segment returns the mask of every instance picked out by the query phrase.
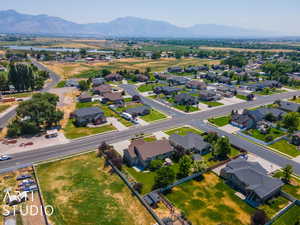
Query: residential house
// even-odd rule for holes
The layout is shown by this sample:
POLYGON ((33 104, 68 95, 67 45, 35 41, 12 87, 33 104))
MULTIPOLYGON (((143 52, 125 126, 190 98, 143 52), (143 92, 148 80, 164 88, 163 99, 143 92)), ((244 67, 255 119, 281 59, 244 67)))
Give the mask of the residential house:
POLYGON ((166 70, 170 73, 179 73, 183 72, 183 69, 180 67, 170 67, 166 70))
POLYGON ((186 77, 180 76, 173 76, 167 79, 167 80, 170 84, 175 85, 184 85, 190 81, 190 79, 186 77))
POLYGON ((220 175, 234 188, 242 193, 246 196, 246 200, 250 203, 262 203, 280 194, 281 187, 284 185, 280 179, 274 178, 267 175, 267 171, 257 162, 250 162, 243 159, 237 159, 228 163, 225 168, 222 169, 220 175))
POLYGON ((145 82, 149 80, 149 77, 145 75, 139 74, 140 75, 136 75, 136 80, 140 82, 145 82))
POLYGON ((143 116, 150 114, 151 110, 151 108, 149 106, 143 105, 141 106, 140 106, 132 108, 128 108, 126 111, 126 113, 130 114, 132 117, 143 116))
POLYGON ((88 108, 83 108, 76 110, 73 114, 72 112, 72 116, 75 120, 75 124, 78 126, 85 126, 90 123, 97 125, 107 122, 106 118, 104 115, 104 113, 100 108, 96 107, 86 107, 88 108))
POLYGON ((93 93, 95 94, 102 95, 105 93, 113 92, 112 91, 112 86, 108 84, 102 84, 102 85, 94 87, 93 89, 93 93))
POLYGON ((121 93, 117 92, 107 92, 103 94, 102 102, 105 104, 109 102, 117 105, 124 105, 124 101, 121 93))
POLYGON ((291 139, 291 143, 297 146, 300 146, 300 132, 296 132, 298 133, 293 134, 291 139))
POLYGON ((249 90, 256 91, 260 91, 266 88, 281 88, 282 86, 280 82, 271 80, 265 80, 265 81, 253 84, 247 85, 247 89, 249 90))
POLYGON ((299 104, 292 102, 284 101, 280 101, 278 105, 279 105, 279 109, 281 109, 288 112, 299 112, 300 106, 300 104, 299 104))
POLYGON ((102 85, 105 83, 105 79, 103 78, 93 78, 92 81, 92 86, 95 87, 102 85))
POLYGON ((155 94, 159 94, 170 95, 177 94, 181 89, 177 87, 163 86, 156 86, 158 87, 154 87, 153 91, 155 94))
POLYGON ((155 72, 154 75, 155 78, 159 80, 166 80, 171 76, 168 74, 155 72))
POLYGON ((77 80, 71 79, 69 80, 67 80, 65 84, 65 87, 78 87, 79 86, 79 82, 77 80))
POLYGON ((92 100, 92 96, 91 96, 86 92, 84 92, 78 97, 78 101, 82 103, 87 102, 91 102, 92 100))
POLYGON ((231 79, 229 77, 223 76, 218 76, 217 79, 219 83, 230 84, 231 83, 231 79))
POLYGON ((201 90, 199 93, 199 99, 203 101, 216 101, 221 99, 220 96, 218 96, 216 92, 211 90, 201 90))
POLYGON ((152 160, 157 159, 164 159, 171 156, 174 150, 173 149, 168 140, 159 140, 151 142, 147 142, 143 139, 136 139, 131 141, 131 143, 128 148, 124 150, 124 161, 130 166, 135 166, 143 168, 147 168, 152 160))
POLYGON ((114 73, 112 74, 108 74, 110 75, 105 76, 105 80, 110 81, 122 81, 123 80, 123 76, 119 75, 121 74, 114 73))
POLYGON ((254 127, 254 120, 248 115, 244 114, 240 114, 236 113, 235 115, 234 113, 231 117, 230 123, 234 126, 236 126, 242 129, 249 129, 253 127, 254 127))
POLYGON ((182 105, 197 105, 199 102, 198 98, 194 96, 190 95, 186 93, 183 93, 179 94, 174 97, 175 101, 175 103, 182 105))
POLYGON ((173 134, 169 137, 169 141, 171 145, 175 147, 179 147, 183 148, 186 152, 191 152, 200 153, 201 155, 209 152, 211 148, 211 145, 208 143, 204 141, 203 137, 197 134, 193 133, 189 133, 186 135, 181 135, 173 134))
POLYGON ((205 90, 207 87, 206 83, 204 82, 193 80, 192 80, 186 83, 186 85, 187 88, 202 90, 205 90))
POLYGON ((216 92, 225 97, 233 97, 235 94, 237 92, 235 88, 224 86, 218 86, 216 90, 218 91, 216 92))

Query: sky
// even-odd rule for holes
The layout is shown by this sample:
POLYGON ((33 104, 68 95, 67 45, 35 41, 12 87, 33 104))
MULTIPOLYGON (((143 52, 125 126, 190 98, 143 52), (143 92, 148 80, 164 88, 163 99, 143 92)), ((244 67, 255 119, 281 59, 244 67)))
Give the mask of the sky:
POLYGON ((1 0, 0 10, 13 9, 21 13, 36 14, 45 14, 60 17, 74 22, 81 23, 106 22, 119 17, 131 16, 166 21, 179 26, 191 26, 197 24, 212 24, 229 25, 268 31, 276 31, 290 35, 300 35, 300 0, 210 0, 206 1, 202 0, 1 0))

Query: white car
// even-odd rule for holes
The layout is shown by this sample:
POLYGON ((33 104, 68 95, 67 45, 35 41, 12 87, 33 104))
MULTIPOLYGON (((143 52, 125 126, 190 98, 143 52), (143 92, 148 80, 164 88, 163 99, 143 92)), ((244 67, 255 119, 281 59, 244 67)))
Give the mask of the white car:
POLYGON ((7 155, 0 155, 0 161, 4 161, 12 159, 11 158, 11 157, 7 155))

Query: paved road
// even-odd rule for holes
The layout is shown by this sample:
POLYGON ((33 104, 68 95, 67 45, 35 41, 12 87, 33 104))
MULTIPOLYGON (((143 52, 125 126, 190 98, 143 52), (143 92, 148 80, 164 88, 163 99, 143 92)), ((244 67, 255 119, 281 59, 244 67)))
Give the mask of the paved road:
MULTIPOLYGON (((290 98, 295 95, 300 95, 300 91, 291 93, 291 91, 270 96, 263 97, 251 102, 245 102, 233 105, 220 107, 206 111, 194 113, 189 115, 185 114, 171 119, 150 124, 146 126, 140 126, 129 128, 128 130, 95 135, 80 139, 74 140, 67 144, 59 145, 21 153, 14 154, 12 160, 4 162, 0 162, 0 172, 4 172, 42 161, 63 156, 65 156, 94 149, 103 141, 110 143, 129 139, 140 133, 150 134, 151 133, 168 129, 173 127, 180 126, 187 124, 194 124, 198 126, 203 126, 202 129, 207 130, 213 130, 217 128, 204 126, 203 122, 198 122, 209 118, 228 114, 234 109, 242 109, 254 107, 272 102, 278 99, 290 98)), ((256 153, 264 152, 258 155, 278 165, 285 165, 289 163, 294 165, 296 173, 300 175, 300 164, 295 163, 282 156, 266 150, 260 147, 244 141, 237 137, 225 133, 223 134, 229 136, 235 145, 248 148, 250 146, 250 151, 256 153)))
MULTIPOLYGON (((33 64, 39 68, 40 70, 44 70, 49 72, 49 74, 51 81, 45 85, 45 87, 40 91, 42 92, 46 92, 48 91, 58 83, 60 79, 60 77, 41 64, 37 62, 37 61, 31 58, 30 58, 33 64)), ((14 117, 16 115, 16 111, 14 110, 12 110, 5 114, 1 117, 0 118, 0 128, 4 128, 8 123, 10 119, 14 117)))

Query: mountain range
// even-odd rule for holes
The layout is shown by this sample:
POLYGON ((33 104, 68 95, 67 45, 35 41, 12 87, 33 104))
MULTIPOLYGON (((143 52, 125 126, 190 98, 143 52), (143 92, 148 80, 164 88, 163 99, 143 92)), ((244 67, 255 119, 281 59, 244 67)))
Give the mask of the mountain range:
POLYGON ((40 34, 47 35, 89 35, 103 37, 141 37, 164 38, 221 38, 266 37, 273 37, 282 35, 275 32, 271 32, 247 29, 238 27, 212 24, 200 24, 189 27, 180 27, 167 22, 133 17, 128 17, 118 18, 109 22, 82 24, 80 24, 62 19, 62 18, 45 15, 31 15, 19 13, 14 10, 6 10, 4 11, 0 11, 0 33, 40 34))

